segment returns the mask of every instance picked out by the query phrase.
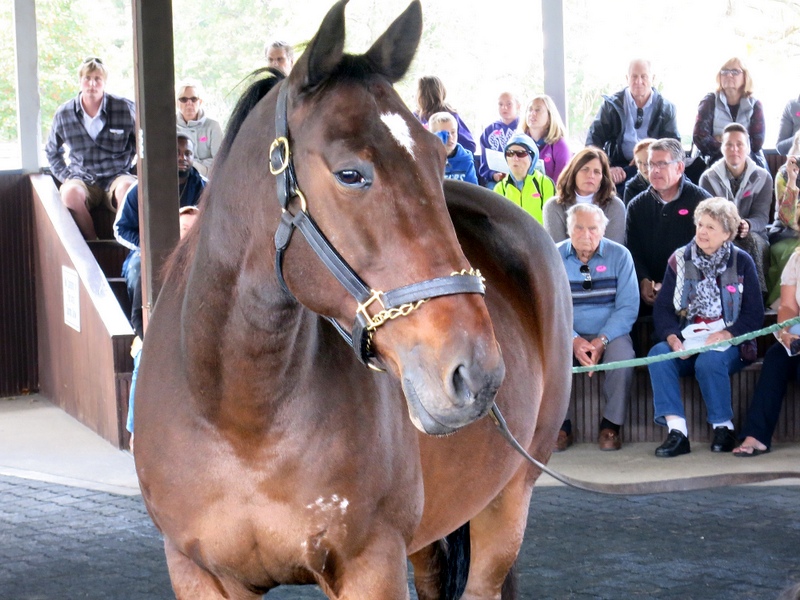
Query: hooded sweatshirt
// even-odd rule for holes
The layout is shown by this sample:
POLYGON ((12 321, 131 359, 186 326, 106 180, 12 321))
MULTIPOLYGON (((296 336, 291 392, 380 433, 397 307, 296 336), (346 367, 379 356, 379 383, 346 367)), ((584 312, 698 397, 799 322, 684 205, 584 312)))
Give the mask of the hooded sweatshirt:
POLYGON ((504 152, 514 145, 523 147, 528 151, 531 157, 531 163, 524 179, 520 181, 516 180, 510 172, 495 186, 494 190, 519 206, 541 224, 543 220, 542 212, 544 204, 547 200, 555 195, 555 184, 551 179, 536 169, 539 155, 538 149, 534 141, 527 135, 519 133, 511 137, 505 145, 504 152))

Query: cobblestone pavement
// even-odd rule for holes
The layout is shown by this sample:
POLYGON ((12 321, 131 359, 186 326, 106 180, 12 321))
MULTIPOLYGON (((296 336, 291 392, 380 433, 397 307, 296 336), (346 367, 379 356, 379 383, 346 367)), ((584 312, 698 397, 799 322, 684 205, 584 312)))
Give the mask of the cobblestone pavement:
MULTIPOLYGON (((603 497, 560 487, 538 488, 534 493, 525 543, 518 563, 520 598, 585 599, 595 598, 620 599, 672 598, 689 599, 774 599, 784 587, 800 581, 800 487, 734 487, 708 491, 629 498, 603 497)), ((172 598, 160 537, 148 517, 139 496, 129 497, 22 479, 0 476, 0 600, 57 600, 89 599, 158 600, 172 598)), ((317 600, 325 597, 315 587, 277 589, 266 596, 270 600, 317 600)))

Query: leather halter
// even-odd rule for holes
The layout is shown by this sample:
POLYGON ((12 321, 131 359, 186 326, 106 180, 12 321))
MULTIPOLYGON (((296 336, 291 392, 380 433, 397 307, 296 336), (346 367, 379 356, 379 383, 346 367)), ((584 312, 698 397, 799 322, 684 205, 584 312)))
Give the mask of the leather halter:
POLYGON ((484 281, 479 272, 474 270, 453 273, 448 277, 440 277, 404 286, 385 292, 373 289, 364 282, 330 243, 309 214, 306 200, 298 186, 290 148, 287 107, 288 85, 285 80, 280 84, 275 117, 276 137, 270 148, 270 172, 276 176, 278 197, 282 211, 281 221, 275 235, 276 258, 275 263, 276 272, 282 287, 288 294, 293 296, 286 285, 282 270, 283 255, 290 242, 295 227, 299 230, 322 262, 358 304, 351 333, 347 332, 335 319, 326 317, 352 348, 361 362, 374 369, 383 370, 375 364, 377 359, 371 347, 372 333, 386 321, 407 315, 429 299, 442 296, 467 293, 485 294, 484 281), (288 206, 292 198, 300 198, 300 209, 295 215, 290 212, 288 206), (367 309, 376 302, 382 309, 372 316, 367 309))

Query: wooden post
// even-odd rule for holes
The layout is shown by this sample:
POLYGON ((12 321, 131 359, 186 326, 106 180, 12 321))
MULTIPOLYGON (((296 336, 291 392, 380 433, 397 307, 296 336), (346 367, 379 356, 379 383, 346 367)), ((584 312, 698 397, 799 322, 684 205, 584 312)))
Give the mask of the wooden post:
POLYGON ((140 236, 142 255, 142 290, 145 328, 161 286, 159 278, 162 266, 179 239, 177 153, 172 10, 171 0, 133 0, 134 62, 138 134, 137 138, 138 156, 140 236))

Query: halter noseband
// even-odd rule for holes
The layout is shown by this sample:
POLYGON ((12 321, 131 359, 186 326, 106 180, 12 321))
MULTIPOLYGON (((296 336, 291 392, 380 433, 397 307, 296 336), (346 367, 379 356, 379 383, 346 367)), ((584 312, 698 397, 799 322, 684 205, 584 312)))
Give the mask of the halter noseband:
POLYGON ((325 266, 358 303, 352 332, 348 332, 334 319, 326 317, 352 348, 361 362, 375 370, 383 370, 374 364, 376 358, 371 346, 372 334, 386 321, 407 315, 431 298, 464 293, 485 294, 485 287, 479 271, 472 269, 404 286, 385 292, 372 289, 355 272, 330 243, 309 214, 306 200, 298 186, 290 149, 287 108, 288 85, 285 79, 280 85, 275 117, 276 137, 270 148, 270 172, 276 176, 278 197, 282 210, 281 220, 275 235, 276 256, 275 265, 277 275, 283 289, 291 296, 282 273, 283 254, 290 242, 295 227, 299 230, 325 266), (300 199, 300 211, 294 215, 289 212, 288 205, 291 199, 296 197, 300 199), (371 316, 368 308, 377 303, 382 310, 371 316))

